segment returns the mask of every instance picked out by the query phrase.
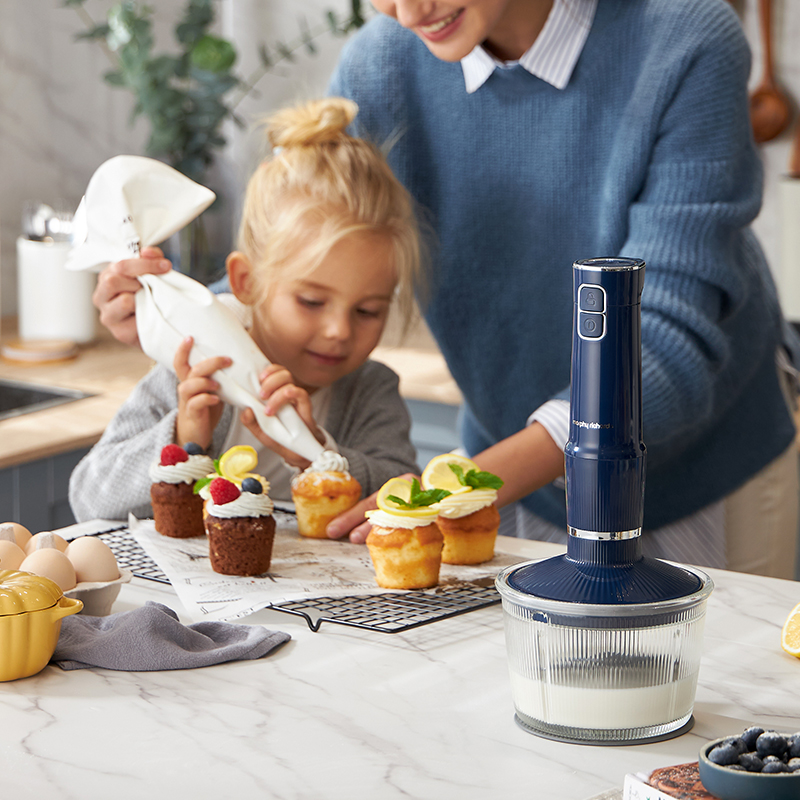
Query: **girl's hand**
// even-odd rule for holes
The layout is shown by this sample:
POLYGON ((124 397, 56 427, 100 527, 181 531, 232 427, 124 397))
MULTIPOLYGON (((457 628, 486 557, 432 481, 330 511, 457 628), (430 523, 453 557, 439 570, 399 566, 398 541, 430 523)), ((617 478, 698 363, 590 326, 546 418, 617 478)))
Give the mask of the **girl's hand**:
MULTIPOLYGON (((309 395, 307 391, 295 385, 293 377, 287 369, 279 365, 271 364, 259 376, 261 383, 260 397, 265 400, 265 412, 267 416, 275 416, 284 405, 292 405, 314 436, 322 445, 325 441, 324 434, 317 425, 314 419, 309 395)), ((309 461, 271 439, 259 427, 252 410, 246 408, 241 415, 242 423, 266 446, 275 452, 290 465, 303 469, 309 466, 309 461)))
POLYGON ((220 388, 219 383, 211 377, 216 371, 230 366, 233 362, 229 357, 219 356, 203 360, 192 367, 189 363, 189 356, 193 343, 193 337, 186 337, 179 346, 173 362, 175 371, 179 381, 178 390, 178 415, 176 425, 176 441, 180 446, 193 441, 205 449, 210 446, 214 429, 218 423, 223 410, 223 403, 216 393, 220 388))
POLYGON ((171 263, 165 259, 161 250, 155 247, 147 247, 142 250, 139 258, 126 259, 115 263, 100 273, 92 298, 93 303, 99 310, 101 323, 110 330, 114 337, 124 343, 139 346, 138 334, 136 326, 134 294, 141 288, 141 284, 137 279, 138 274, 160 274, 168 272, 171 268, 171 263))

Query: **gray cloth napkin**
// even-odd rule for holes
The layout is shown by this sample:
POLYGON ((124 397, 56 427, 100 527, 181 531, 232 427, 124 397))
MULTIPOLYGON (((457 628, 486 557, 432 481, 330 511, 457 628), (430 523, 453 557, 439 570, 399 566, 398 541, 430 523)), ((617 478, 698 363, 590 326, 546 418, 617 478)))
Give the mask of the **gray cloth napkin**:
POLYGON ((152 601, 140 608, 103 617, 73 615, 63 619, 61 632, 52 661, 65 670, 96 667, 125 671, 151 671, 196 668, 236 660, 248 660, 261 658, 292 637, 287 633, 267 630, 259 626, 210 621, 184 626, 172 609, 152 601))

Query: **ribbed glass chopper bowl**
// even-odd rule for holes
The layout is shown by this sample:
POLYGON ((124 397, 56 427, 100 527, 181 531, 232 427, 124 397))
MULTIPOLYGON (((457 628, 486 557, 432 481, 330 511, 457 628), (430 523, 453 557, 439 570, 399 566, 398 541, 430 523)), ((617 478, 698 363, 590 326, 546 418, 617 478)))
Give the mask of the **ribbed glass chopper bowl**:
POLYGON ((568 542, 566 555, 508 567, 495 581, 502 600, 511 689, 518 723, 529 732, 552 739, 585 744, 625 744, 655 741, 680 735, 690 729, 701 655, 706 603, 714 584, 702 570, 642 556, 641 541, 646 450, 642 440, 641 401, 641 342, 640 301, 646 264, 637 258, 595 258, 575 262, 573 342, 570 406, 570 439, 565 448, 568 542))

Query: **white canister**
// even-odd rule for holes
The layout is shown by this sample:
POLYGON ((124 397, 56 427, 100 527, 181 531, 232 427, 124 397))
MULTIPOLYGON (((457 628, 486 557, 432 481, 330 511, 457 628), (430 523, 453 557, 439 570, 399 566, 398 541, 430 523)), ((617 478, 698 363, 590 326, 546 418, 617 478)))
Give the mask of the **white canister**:
POLYGON ((94 339, 97 315, 91 299, 97 276, 90 272, 75 272, 67 270, 64 265, 71 246, 69 242, 38 241, 19 237, 17 242, 18 308, 19 337, 23 340, 64 339, 78 343, 85 343, 94 339))

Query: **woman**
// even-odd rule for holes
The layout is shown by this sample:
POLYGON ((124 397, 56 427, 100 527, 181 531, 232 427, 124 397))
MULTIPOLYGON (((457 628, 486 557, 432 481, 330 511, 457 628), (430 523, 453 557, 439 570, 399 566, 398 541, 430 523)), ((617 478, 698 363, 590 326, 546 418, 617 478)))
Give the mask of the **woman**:
MULTIPOLYGON (((762 172, 750 131, 747 109, 748 48, 735 14, 724 0, 466 0, 458 4, 420 0, 375 0, 383 15, 370 22, 346 46, 329 90, 359 103, 358 133, 377 142, 393 142, 389 160, 437 233, 431 296, 425 317, 465 398, 463 445, 480 465, 505 479, 501 502, 521 501, 518 530, 525 536, 554 540, 565 537, 564 492, 554 480, 563 473, 563 446, 567 438, 571 316, 571 263, 578 258, 619 255, 643 258, 648 266, 642 305, 644 438, 648 448, 644 552, 699 564, 792 577, 797 535, 797 470, 793 424, 775 359, 781 348, 781 317, 768 266, 748 226, 760 208, 762 172), (742 511, 758 511, 756 527, 742 511), (764 486, 781 494, 766 500, 764 486)), ((329 536, 343 535, 359 522, 364 506, 330 524, 329 536)), ((367 531, 359 525, 350 538, 362 541, 367 531)))

